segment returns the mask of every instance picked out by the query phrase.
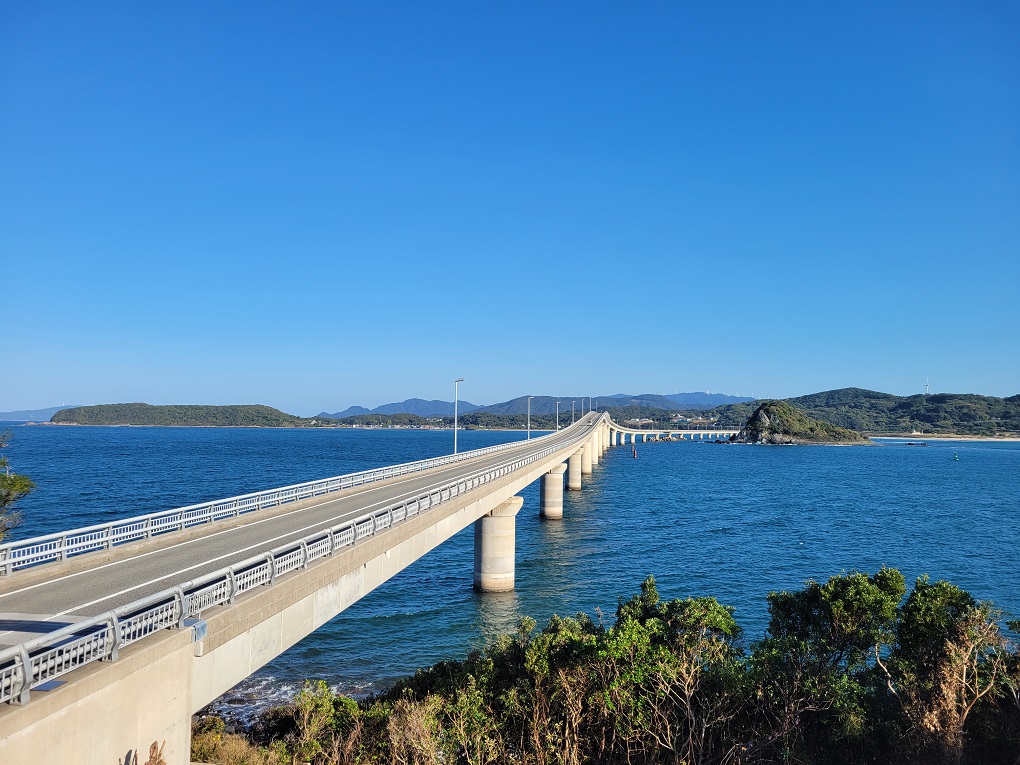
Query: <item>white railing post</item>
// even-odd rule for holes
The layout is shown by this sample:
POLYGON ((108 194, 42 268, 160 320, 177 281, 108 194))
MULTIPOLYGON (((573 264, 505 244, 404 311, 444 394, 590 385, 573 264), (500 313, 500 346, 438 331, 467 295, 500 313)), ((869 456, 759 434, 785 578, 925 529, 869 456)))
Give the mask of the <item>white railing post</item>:
POLYGON ((106 646, 104 646, 104 657, 100 660, 116 661, 119 656, 119 650, 121 643, 121 638, 118 618, 115 612, 111 611, 107 617, 107 627, 111 634, 111 638, 109 646, 109 655, 106 657, 106 646))
POLYGON ((31 659, 25 645, 21 644, 15 661, 18 668, 18 673, 12 686, 11 701, 24 705, 30 701, 30 692, 34 677, 34 672, 31 659))
POLYGON ((185 597, 183 587, 179 585, 174 588, 175 606, 177 610, 177 623, 176 627, 179 629, 183 629, 186 617, 187 619, 185 597))

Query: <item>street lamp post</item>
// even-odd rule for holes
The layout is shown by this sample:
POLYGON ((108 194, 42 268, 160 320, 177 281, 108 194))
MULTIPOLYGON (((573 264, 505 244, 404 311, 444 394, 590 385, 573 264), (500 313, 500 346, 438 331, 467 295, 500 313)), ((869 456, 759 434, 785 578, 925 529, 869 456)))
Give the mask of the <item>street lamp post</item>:
POLYGON ((571 424, 573 425, 575 421, 575 400, 572 400, 571 404, 572 406, 572 413, 571 424))
POLYGON ((455 386, 455 410, 454 433, 454 444, 453 453, 457 455, 458 416, 458 406, 459 392, 458 388, 459 382, 464 381, 464 378, 458 378, 454 380, 455 386))
POLYGON ((559 423, 559 406, 560 402, 558 400, 556 403, 556 428, 557 432, 560 428, 559 423))
POLYGON ((534 396, 528 396, 527 399, 528 408, 527 421, 527 440, 530 440, 530 422, 531 404, 531 400, 534 396))

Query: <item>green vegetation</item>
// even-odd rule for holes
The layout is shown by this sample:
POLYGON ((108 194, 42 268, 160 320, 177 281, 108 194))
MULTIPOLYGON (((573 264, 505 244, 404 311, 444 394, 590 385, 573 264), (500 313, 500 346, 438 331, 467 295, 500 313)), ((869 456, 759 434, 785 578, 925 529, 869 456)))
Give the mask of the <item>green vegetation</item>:
POLYGON ((560 763, 701 764, 800 763, 804 765, 925 764, 1015 765, 1020 754, 1020 663, 1016 646, 1003 635, 999 613, 948 582, 919 578, 905 603, 906 585, 899 571, 884 568, 872 575, 854 572, 768 596, 770 622, 764 638, 746 645, 731 610, 709 597, 661 601, 651 576, 641 586, 641 593, 620 603, 611 627, 582 614, 572 618, 553 617, 541 632, 526 618, 515 636, 506 636, 462 661, 445 661, 406 679, 385 693, 359 702, 331 692, 323 682, 307 685, 291 706, 269 711, 245 736, 227 733, 222 720, 207 717, 194 728, 192 758, 199 762, 279 764, 306 761, 319 765, 358 763, 560 763))
MULTIPOLYGON (((11 472, 9 462, 6 456, 0 455, 0 541, 4 538, 8 532, 20 523, 20 514, 13 507, 16 501, 31 491, 36 486, 28 477, 11 472)), ((12 432, 8 430, 0 433, 0 449, 6 448, 9 444, 12 437, 12 432)))
POLYGON ((799 443, 854 444, 869 443, 868 439, 855 431, 849 430, 809 417, 785 401, 767 401, 760 404, 747 420, 740 432, 733 440, 749 443, 790 444, 799 443))
MULTIPOLYGON (((939 394, 904 397, 856 388, 846 388, 784 400, 812 417, 848 429, 869 433, 892 433, 961 434, 983 436, 1020 433, 1020 395, 1003 398, 966 394, 939 394)), ((721 426, 739 427, 761 402, 724 405, 711 411, 719 417, 721 426)))
POLYGON ((309 426, 313 420, 297 417, 264 405, 233 405, 227 406, 181 405, 157 406, 141 403, 131 403, 77 407, 60 411, 53 415, 51 422, 90 425, 188 426, 271 427, 309 426))

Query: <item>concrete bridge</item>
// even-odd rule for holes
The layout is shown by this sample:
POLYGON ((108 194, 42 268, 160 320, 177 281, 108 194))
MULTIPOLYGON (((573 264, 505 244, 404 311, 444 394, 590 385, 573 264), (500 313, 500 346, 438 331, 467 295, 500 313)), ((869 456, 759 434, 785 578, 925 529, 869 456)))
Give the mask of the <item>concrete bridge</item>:
POLYGON ((611 422, 610 427, 610 446, 626 444, 628 435, 632 444, 637 443, 639 438, 644 442, 663 439, 678 440, 706 441, 727 440, 738 433, 740 429, 728 428, 682 429, 643 429, 631 428, 611 422))
POLYGON ((541 480, 540 514, 549 520, 563 517, 563 490, 579 490, 610 445, 635 437, 679 432, 628 430, 597 411, 556 432, 539 438, 313 482, 0 545, 0 703, 0 762, 67 762, 112 765, 137 753, 143 762, 151 742, 165 743, 168 764, 189 762, 191 715, 457 532, 474 524, 474 586, 481 591, 509 590, 514 587, 515 517, 524 503, 519 493, 535 480, 541 480))

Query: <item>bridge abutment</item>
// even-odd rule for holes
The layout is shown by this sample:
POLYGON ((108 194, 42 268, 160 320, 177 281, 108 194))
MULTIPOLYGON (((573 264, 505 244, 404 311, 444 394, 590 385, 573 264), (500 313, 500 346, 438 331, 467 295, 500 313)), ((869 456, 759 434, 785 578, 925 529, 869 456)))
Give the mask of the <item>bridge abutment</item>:
POLYGON ((499 505, 474 523, 474 588, 480 592, 499 592, 514 590, 515 560, 515 518, 523 504, 523 497, 514 496, 499 505))
POLYGON ((540 510, 540 517, 547 519, 559 519, 563 517, 563 477, 568 468, 566 464, 561 463, 542 476, 541 481, 540 510))

